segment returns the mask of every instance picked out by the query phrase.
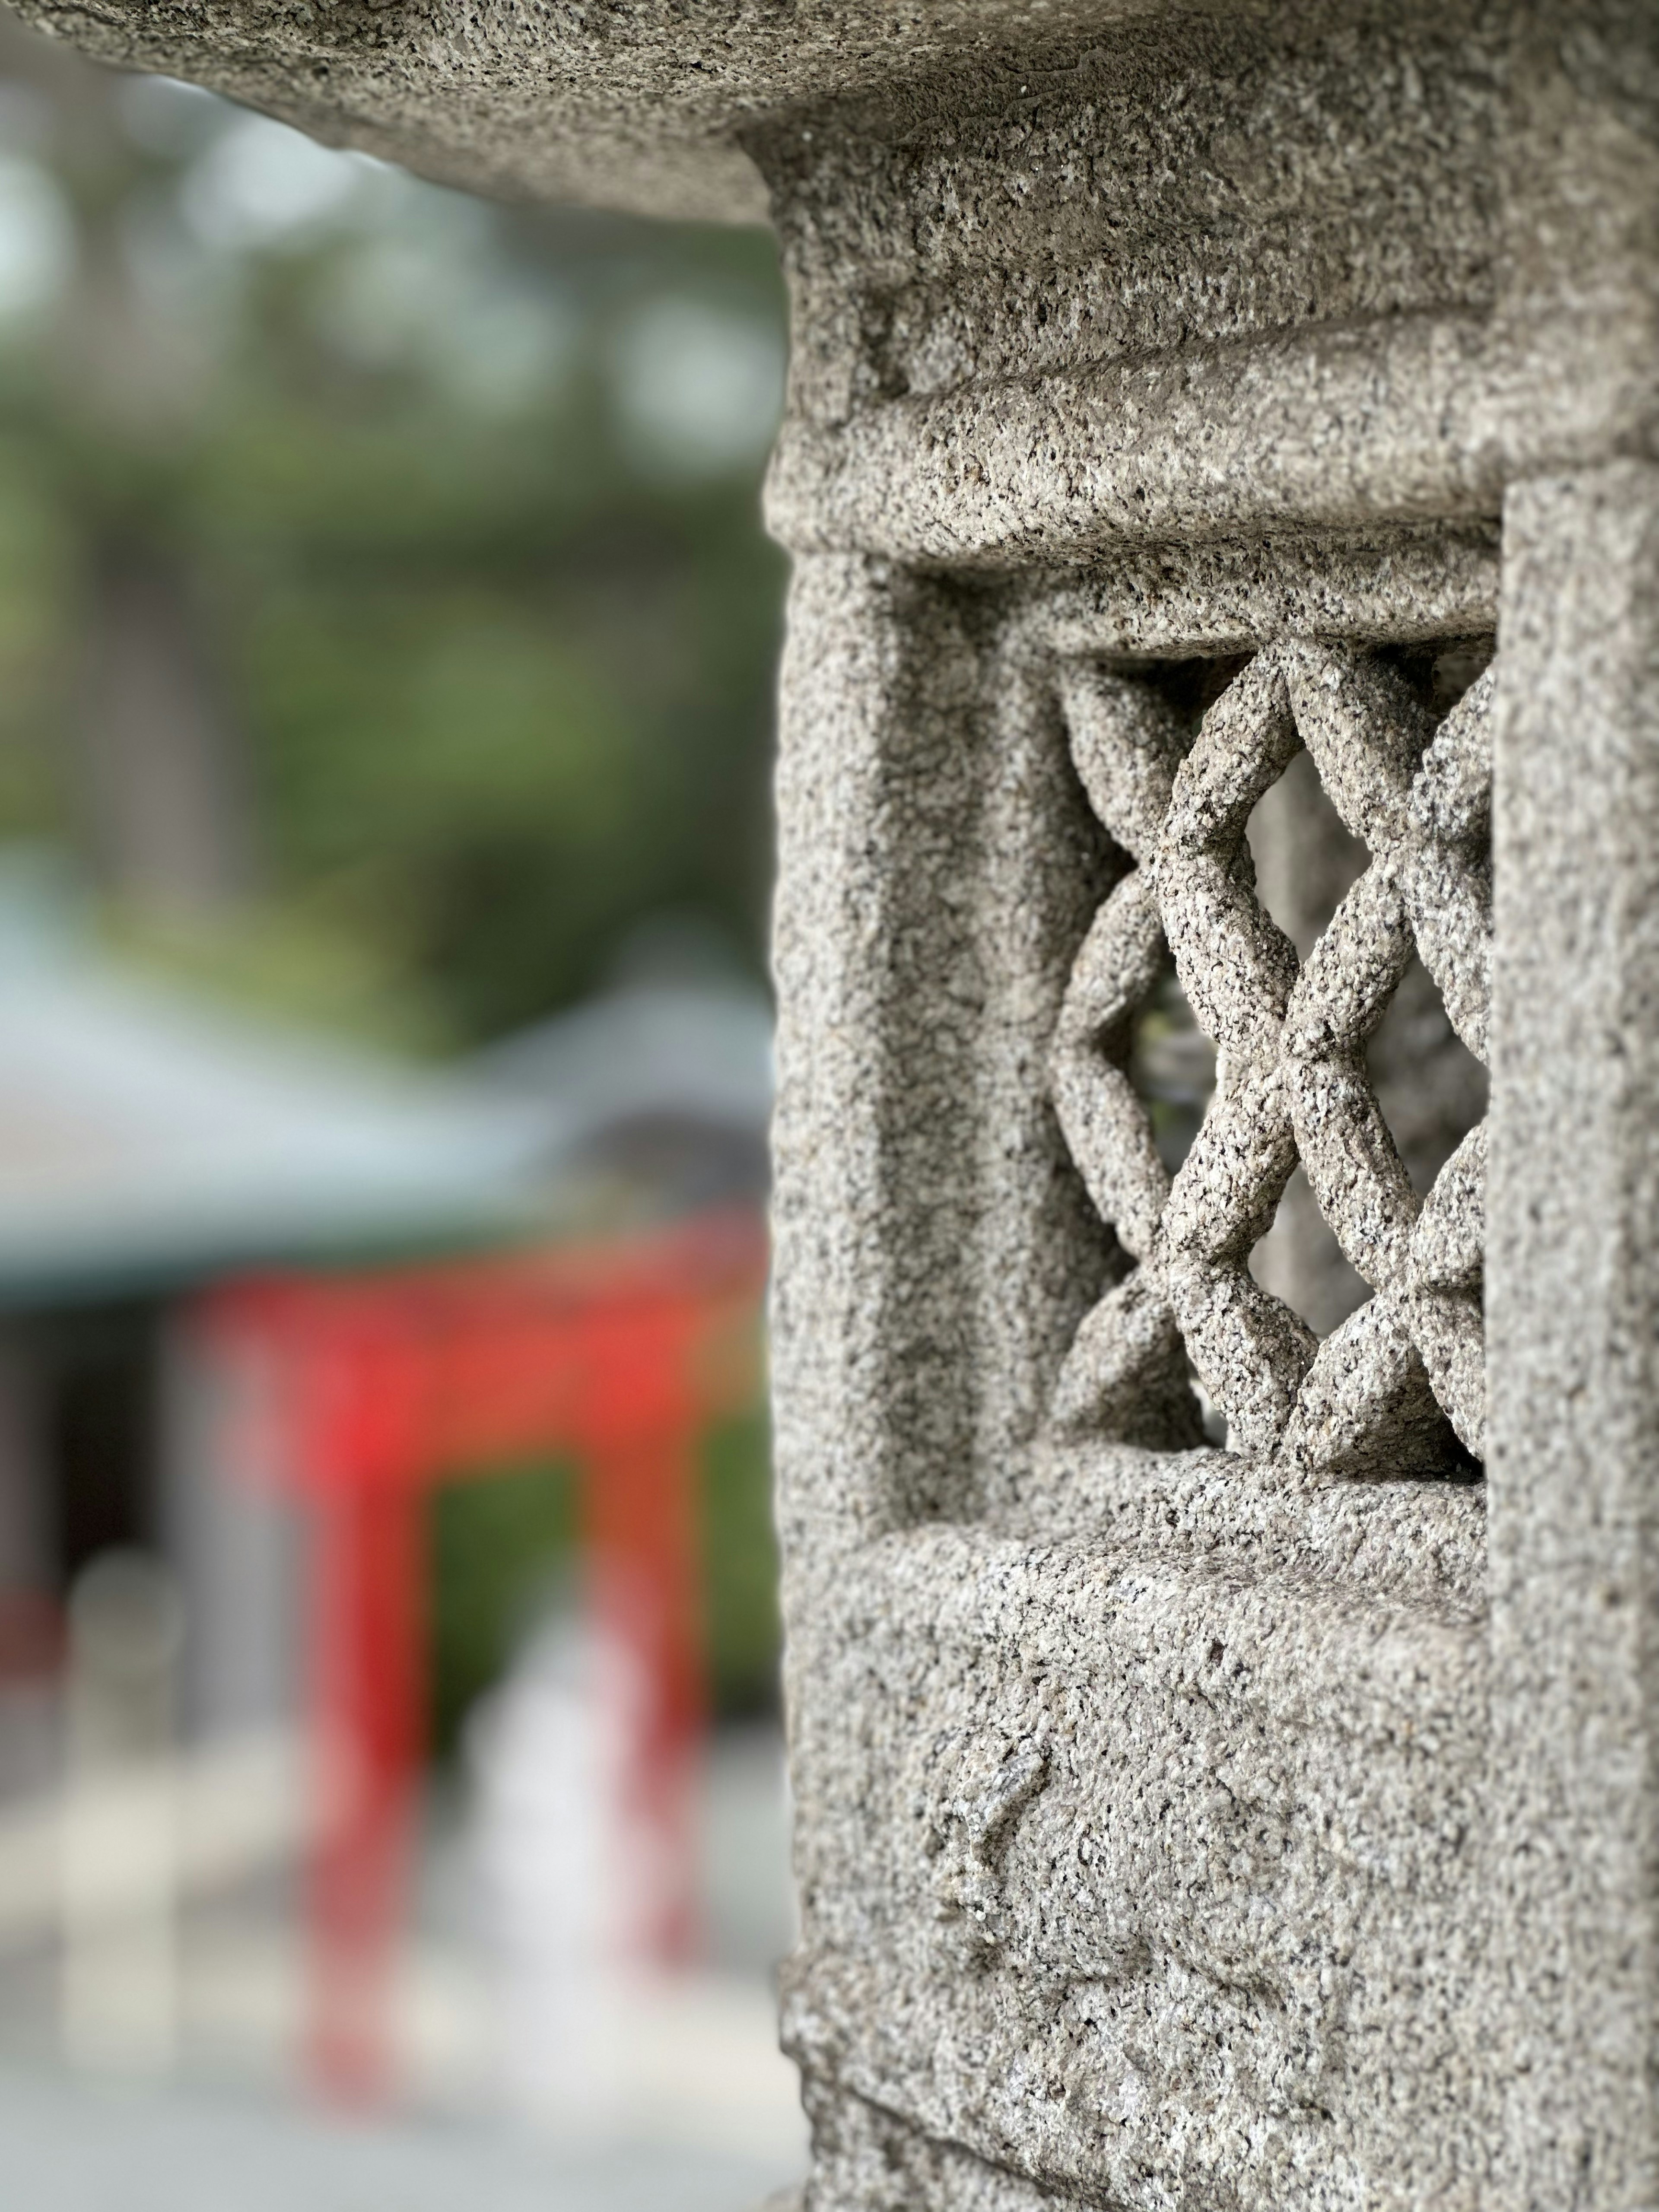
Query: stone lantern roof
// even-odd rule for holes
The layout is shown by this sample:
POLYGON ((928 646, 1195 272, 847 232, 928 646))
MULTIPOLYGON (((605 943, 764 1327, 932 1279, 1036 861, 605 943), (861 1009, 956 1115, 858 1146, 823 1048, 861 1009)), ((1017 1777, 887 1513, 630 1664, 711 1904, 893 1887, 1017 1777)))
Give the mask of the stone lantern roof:
POLYGON ((1033 41, 1064 71, 1113 24, 1164 13, 1164 0, 799 0, 793 5, 740 0, 607 0, 597 6, 445 0, 112 0, 95 13, 29 0, 20 13, 114 65, 184 76, 277 116, 328 143, 357 147, 443 181, 490 193, 599 204, 681 219, 760 223, 768 218, 767 185, 744 148, 749 134, 822 104, 860 97, 926 106, 922 86, 942 70, 990 75, 1030 69, 1033 41))

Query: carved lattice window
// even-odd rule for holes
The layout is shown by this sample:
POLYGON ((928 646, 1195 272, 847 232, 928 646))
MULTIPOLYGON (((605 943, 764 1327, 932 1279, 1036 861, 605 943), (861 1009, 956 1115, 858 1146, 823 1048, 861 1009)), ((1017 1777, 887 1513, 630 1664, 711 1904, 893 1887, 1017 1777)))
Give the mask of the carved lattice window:
POLYGON ((1133 864, 1103 905, 1075 963, 1055 1038, 1051 1072, 1061 1129, 1094 1203, 1135 1264, 1079 1327, 1055 1395, 1056 1425, 1129 1443, 1191 1441, 1194 1374, 1225 1420, 1230 1448, 1316 1473, 1378 1475, 1448 1472, 1483 1455, 1485 1413, 1482 1291, 1485 1121, 1470 1130, 1420 1199, 1381 1110, 1365 1052, 1417 952, 1438 989, 1453 1030, 1478 1060, 1486 1060, 1491 941, 1489 671, 1437 725, 1431 706, 1385 655, 1297 641, 1263 648, 1227 684, 1195 731, 1158 684, 1079 662, 1066 668, 1062 693, 1074 762, 1094 811, 1133 864), (1258 900, 1246 830, 1254 809, 1305 747, 1335 812, 1369 859, 1304 961, 1258 900), (1135 1021, 1157 989, 1170 956, 1197 1022, 1218 1049, 1216 1087, 1195 1138, 1173 1176, 1159 1158, 1150 1116, 1129 1075, 1135 1021), (1249 1268, 1299 1158, 1320 1209, 1370 1295, 1322 1340, 1249 1268))

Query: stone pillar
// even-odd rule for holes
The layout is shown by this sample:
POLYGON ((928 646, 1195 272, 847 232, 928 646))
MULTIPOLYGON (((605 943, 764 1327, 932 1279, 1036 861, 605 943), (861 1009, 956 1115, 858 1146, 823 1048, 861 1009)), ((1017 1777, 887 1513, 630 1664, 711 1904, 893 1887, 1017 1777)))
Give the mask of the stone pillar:
POLYGON ((275 12, 234 0, 30 0, 28 11, 115 59, 166 68, 459 181, 777 223, 794 295, 794 369, 769 513, 798 562, 783 698, 775 1354, 803 1941, 785 1973, 784 2022, 817 2130, 809 2212, 1000 2212, 1226 2206, 1233 2212, 1648 2212, 1655 2199, 1656 1830, 1652 1798, 1655 878, 1654 465, 1659 438, 1659 70, 1651 9, 1620 0, 1326 0, 1257 10, 1109 0, 672 4, 548 13, 451 0, 275 12))
POLYGON ((1495 717, 1497 946, 1488 1324, 1492 1359, 1492 1572, 1495 1824, 1505 1887, 1504 1997, 1518 2025, 1509 2118, 1516 2203, 1643 2207, 1659 2200, 1659 2127, 1651 2067, 1659 1990, 1659 469, 1623 460, 1515 487, 1507 501, 1500 694, 1495 717))

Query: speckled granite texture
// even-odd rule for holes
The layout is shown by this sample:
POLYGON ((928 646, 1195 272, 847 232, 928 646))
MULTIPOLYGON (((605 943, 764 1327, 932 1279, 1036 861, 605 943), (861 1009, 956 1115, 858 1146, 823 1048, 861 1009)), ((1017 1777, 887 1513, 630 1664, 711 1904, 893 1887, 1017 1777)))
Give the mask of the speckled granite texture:
POLYGON ((1484 1062, 1491 992, 1489 669, 1435 731, 1411 686, 1379 656, 1299 643, 1258 652, 1192 730, 1156 687, 1085 665, 1061 676, 1073 759, 1101 826, 1136 863, 1103 905, 1077 959, 1057 1025, 1050 1082, 1061 1128, 1097 1208, 1138 1267, 1085 1318, 1055 1391, 1061 1424, 1125 1443, 1197 1442, 1189 1362, 1238 1454, 1284 1457, 1308 1477, 1446 1474, 1485 1455, 1486 1387, 1481 1310, 1486 1127, 1470 1128, 1420 1200, 1383 1117, 1365 1054, 1419 947, 1458 1037, 1484 1062), (1258 901, 1248 822, 1305 744, 1343 826, 1370 857, 1304 957, 1258 901), (1219 1055, 1215 1097, 1172 1183, 1128 1070, 1136 1018, 1171 954, 1187 1000, 1219 1055), (1372 1296, 1323 1338, 1249 1272, 1299 1155, 1319 1210, 1372 1296))
POLYGON ((774 526, 798 556, 782 699, 775 1362, 803 1936, 783 1996, 817 2141, 805 2212, 1651 2212, 1659 2201, 1659 1647, 1655 1370, 1659 1270, 1659 14, 1644 0, 27 0, 26 14, 113 58, 201 77, 315 128, 465 182, 776 223, 796 303, 791 404, 769 492, 774 526), (1216 1094, 1171 1182, 1167 1103, 1138 1075, 1180 994, 1220 1049, 1216 1094))

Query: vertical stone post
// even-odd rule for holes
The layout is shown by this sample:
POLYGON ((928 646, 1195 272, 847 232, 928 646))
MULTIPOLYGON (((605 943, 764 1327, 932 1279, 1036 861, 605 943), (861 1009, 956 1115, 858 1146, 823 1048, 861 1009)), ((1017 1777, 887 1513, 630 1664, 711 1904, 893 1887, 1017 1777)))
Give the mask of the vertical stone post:
POLYGON ((1490 1502, 1496 1837, 1504 1903, 1505 2003, 1518 2045, 1508 2094, 1506 2203, 1545 2211, 1637 2212, 1659 2200, 1659 1447, 1655 1336, 1659 1319, 1659 467, 1623 460, 1513 487, 1507 499, 1495 746, 1496 973, 1487 1308, 1491 1385, 1490 1502))

